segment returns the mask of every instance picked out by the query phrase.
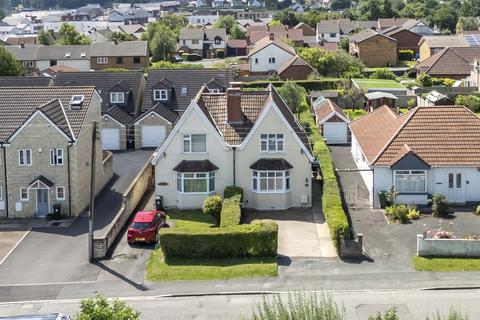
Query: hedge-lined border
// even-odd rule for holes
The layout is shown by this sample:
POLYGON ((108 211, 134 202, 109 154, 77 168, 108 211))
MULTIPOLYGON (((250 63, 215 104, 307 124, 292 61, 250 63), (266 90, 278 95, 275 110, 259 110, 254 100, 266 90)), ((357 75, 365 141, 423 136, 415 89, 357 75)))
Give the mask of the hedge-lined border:
MULTIPOLYGON (((337 88, 338 84, 341 80, 336 78, 329 78, 321 80, 303 80, 291 81, 296 84, 303 87, 308 91, 317 90, 334 90, 337 88)), ((281 87, 286 81, 266 81, 260 80, 262 81, 242 82, 242 88, 248 89, 265 88, 271 84, 276 87, 281 87)))
POLYGON ((222 205, 222 209, 220 215, 220 227, 227 227, 237 225, 239 225, 241 221, 241 205, 243 198, 243 189, 239 187, 233 186, 227 186, 224 191, 224 199, 222 205))

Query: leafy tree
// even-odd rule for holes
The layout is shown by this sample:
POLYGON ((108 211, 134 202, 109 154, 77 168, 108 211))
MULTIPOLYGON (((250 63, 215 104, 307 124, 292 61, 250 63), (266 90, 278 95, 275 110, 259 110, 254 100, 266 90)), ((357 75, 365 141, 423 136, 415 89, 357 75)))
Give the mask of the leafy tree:
POLYGON ((343 9, 350 8, 351 4, 351 1, 349 0, 332 0, 331 5, 331 9, 334 10, 339 10, 343 9))
POLYGON ((478 30, 480 26, 476 18, 474 17, 460 17, 457 23, 456 28, 456 33, 459 34, 463 33, 465 31, 471 31, 478 30))
POLYGON ((344 51, 339 50, 337 51, 329 51, 319 48, 303 48, 299 50, 298 55, 316 69, 318 73, 324 76, 345 76, 352 73, 361 73, 365 67, 363 63, 357 58, 350 55, 344 51))
POLYGON ((367 0, 360 2, 360 3, 358 7, 358 14, 360 19, 363 20, 377 20, 377 19, 382 17, 383 15, 383 6, 380 0, 367 0))
POLYGON ((152 64, 151 69, 202 69, 205 67, 201 64, 183 63, 174 63, 169 61, 165 61, 161 60, 152 64))
POLYGON ((77 320, 138 320, 140 319, 140 313, 134 310, 123 302, 119 300, 115 300, 110 304, 105 297, 98 295, 94 298, 90 298, 81 300, 80 307, 80 312, 75 315, 74 319, 77 320))
POLYGON ((465 0, 463 1, 462 2, 460 12, 462 16, 476 17, 480 16, 480 0, 465 0))
POLYGON ((477 112, 476 113, 480 112, 480 97, 478 96, 472 95, 464 96, 458 95, 455 101, 456 106, 457 105, 462 105, 468 108, 473 112, 477 112))
POLYGON ((306 95, 306 90, 302 87, 291 81, 286 81, 282 87, 278 88, 278 92, 292 112, 298 114, 303 111, 304 105, 303 103, 305 99, 306 95))
POLYGON ((162 24, 167 26, 171 29, 175 31, 173 32, 179 33, 180 29, 184 28, 188 24, 188 20, 186 16, 182 15, 180 15, 168 14, 158 19, 157 24, 162 24))
POLYGON ((153 62, 161 60, 166 60, 169 55, 169 52, 174 51, 176 46, 176 36, 173 30, 172 30, 165 25, 161 24, 156 27, 156 31, 153 36, 153 37, 149 42, 149 48, 152 55, 152 60, 153 62))
POLYGON ((127 41, 133 41, 137 39, 133 36, 133 35, 125 33, 126 32, 115 31, 109 36, 109 40, 112 41, 120 42, 127 41))
POLYGON ((445 4, 447 5, 440 6, 442 7, 438 10, 437 10, 433 17, 433 22, 442 30, 449 30, 450 32, 454 32, 457 24, 458 16, 457 10, 451 5, 445 4))
POLYGON ((231 33, 231 29, 234 28, 232 27, 238 24, 233 16, 222 16, 214 23, 214 27, 218 28, 222 28, 226 29, 226 33, 229 34, 231 33))
POLYGON ((299 23, 299 21, 294 11, 290 9, 286 9, 277 13, 274 17, 275 20, 279 20, 283 25, 288 25, 289 27, 293 27, 299 23))
POLYGON ((342 37, 340 38, 339 47, 342 49, 346 52, 349 52, 349 38, 347 37, 342 37))
POLYGON ((382 16, 385 18, 389 18, 396 17, 398 16, 397 12, 394 11, 392 7, 392 4, 390 0, 384 0, 383 3, 383 8, 382 6, 383 11, 382 16))
POLYGON ((49 33, 47 31, 41 30, 38 34, 37 40, 39 44, 44 45, 51 45, 52 43, 49 33))
POLYGON ((230 34, 230 38, 235 39, 245 39, 246 37, 245 32, 242 30, 240 28, 236 23, 231 29, 230 34))
POLYGON ((60 38, 59 40, 60 44, 65 45, 80 45, 91 44, 91 39, 90 39, 86 36, 83 34, 76 31, 74 25, 65 23, 61 27, 59 31, 60 38))
POLYGON ((0 9, 0 20, 1 20, 6 17, 6 15, 3 9, 0 9))
POLYGON ((1 46, 0 47, 0 76, 18 76, 22 74, 23 73, 22 66, 18 63, 13 55, 8 50, 1 46))
POLYGON ((292 0, 284 0, 282 1, 278 1, 277 4, 277 9, 280 10, 286 9, 290 7, 292 4, 292 0))
POLYGON ((274 19, 268 24, 271 28, 271 26, 280 26, 284 25, 278 20, 274 19))

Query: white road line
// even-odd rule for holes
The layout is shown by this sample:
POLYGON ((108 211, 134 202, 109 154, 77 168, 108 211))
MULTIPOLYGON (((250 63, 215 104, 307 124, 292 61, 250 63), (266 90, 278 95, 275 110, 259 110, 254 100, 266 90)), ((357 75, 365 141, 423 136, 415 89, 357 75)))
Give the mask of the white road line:
POLYGON ((21 238, 14 246, 5 256, 0 262, 0 265, 4 262, 17 247, 24 239, 29 233, 31 230, 31 228, 29 228, 21 238))
POLYGON ((91 284, 97 282, 93 280, 91 281, 86 281, 66 282, 55 282, 39 283, 11 284, 2 284, 1 283, 0 288, 5 287, 19 287, 38 286, 45 286, 62 285, 66 285, 85 284, 91 284))

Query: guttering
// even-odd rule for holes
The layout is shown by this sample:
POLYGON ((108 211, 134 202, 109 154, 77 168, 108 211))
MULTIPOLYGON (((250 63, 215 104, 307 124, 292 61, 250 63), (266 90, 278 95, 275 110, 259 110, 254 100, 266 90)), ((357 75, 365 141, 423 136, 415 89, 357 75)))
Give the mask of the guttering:
POLYGON ((7 174, 6 153, 6 149, 4 143, 1 143, 1 147, 3 151, 3 155, 4 171, 5 189, 5 193, 4 191, 5 197, 5 202, 6 214, 6 218, 10 217, 9 216, 8 196, 8 185, 7 174))

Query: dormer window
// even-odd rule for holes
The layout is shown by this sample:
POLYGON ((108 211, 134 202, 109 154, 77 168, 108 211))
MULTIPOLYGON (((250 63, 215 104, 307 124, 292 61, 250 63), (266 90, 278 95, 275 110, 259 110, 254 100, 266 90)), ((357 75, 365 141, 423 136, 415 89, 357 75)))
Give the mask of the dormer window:
POLYGON ((124 103, 125 99, 124 97, 124 93, 122 92, 111 92, 110 95, 110 102, 113 103, 124 103))
POLYGON ((157 89, 153 91, 154 96, 154 100, 157 101, 167 101, 168 99, 168 90, 164 89, 157 89))
POLYGON ((85 58, 86 56, 86 52, 81 52, 80 56, 81 58, 85 58))
POLYGON ((71 56, 71 52, 66 52, 65 54, 65 58, 70 58, 71 56))
POLYGON ((188 87, 184 86, 182 87, 181 88, 181 92, 180 92, 182 96, 188 95, 187 94, 187 88, 188 87))
POLYGON ((210 89, 210 92, 213 93, 220 93, 220 90, 218 89, 210 89))
POLYGON ((221 43, 221 38, 217 38, 219 37, 215 38, 215 43, 216 45, 220 45, 221 43))

